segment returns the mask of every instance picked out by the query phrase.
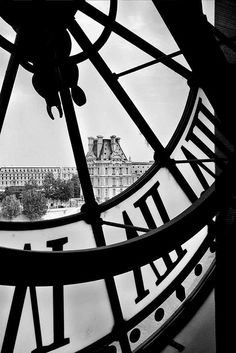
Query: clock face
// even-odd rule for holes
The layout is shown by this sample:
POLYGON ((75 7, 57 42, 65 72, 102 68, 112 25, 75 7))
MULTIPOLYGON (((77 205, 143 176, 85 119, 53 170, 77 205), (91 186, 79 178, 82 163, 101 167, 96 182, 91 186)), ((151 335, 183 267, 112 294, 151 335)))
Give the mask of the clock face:
MULTIPOLYGON (((174 341, 181 318, 190 315, 184 304, 191 302, 197 308, 212 288, 212 277, 214 269, 214 232, 218 205, 215 193, 215 181, 223 178, 233 151, 233 146, 221 120, 216 114, 211 92, 205 81, 200 86, 191 55, 181 41, 181 32, 175 22, 165 17, 167 10, 155 1, 74 1, 69 5, 46 5, 45 30, 38 29, 40 24, 19 16, 15 16, 15 11, 23 8, 21 2, 13 9, 3 8, 0 13, 4 21, 12 26, 16 34, 15 45, 4 36, 0 37, 0 46, 11 54, 1 90, 0 111, 2 123, 2 151, 10 149, 7 159, 13 157, 7 136, 14 137, 13 126, 19 126, 16 142, 21 141, 22 149, 14 153, 20 160, 39 149, 47 162, 53 160, 47 157, 47 153, 68 163, 72 156, 79 175, 84 201, 81 212, 55 219, 29 222, 0 222, 1 236, 0 241, 1 263, 5 270, 0 279, 0 318, 2 352, 55 352, 131 352, 146 349, 156 338, 160 349, 170 345, 180 351, 187 347, 185 341, 174 341), (99 133, 112 134, 115 129, 125 142, 125 146, 137 161, 154 161, 147 172, 132 185, 108 201, 98 204, 89 173, 85 150, 85 142, 88 136, 99 133), (38 131, 43 131, 49 140, 54 128, 54 142, 38 138, 38 131), (29 101, 24 117, 20 109, 26 97, 29 101), (34 117, 27 120, 33 106, 38 108, 34 117), (20 87, 25 88, 26 93, 17 101, 20 87), (15 120, 17 109, 25 126, 15 120), (29 131, 36 136, 26 144, 29 131), (58 10, 58 16, 52 19, 51 14, 58 10), (69 133, 64 144, 65 132, 69 133)), ((33 18, 36 10, 42 15, 45 9, 24 3, 33 18)), ((197 14, 189 13, 196 22, 203 11, 199 7, 197 14)), ((203 10, 210 16, 208 1, 203 10)), ((113 163, 118 171, 120 161, 113 163)), ((3 35, 8 30, 3 25, 3 35)))

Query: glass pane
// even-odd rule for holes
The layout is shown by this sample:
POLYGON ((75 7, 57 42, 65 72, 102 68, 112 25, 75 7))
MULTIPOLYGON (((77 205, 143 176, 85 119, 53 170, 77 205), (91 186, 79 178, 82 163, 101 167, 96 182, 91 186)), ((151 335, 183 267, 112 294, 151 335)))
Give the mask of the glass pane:
MULTIPOLYGON (((186 254, 183 257, 180 262, 178 262, 169 275, 162 280, 161 278, 158 279, 151 265, 149 264, 141 268, 142 277, 146 293, 145 293, 142 299, 140 295, 141 292, 138 287, 134 272, 129 272, 129 273, 116 276, 116 282, 124 317, 128 320, 143 309, 163 291, 168 287, 173 280, 180 272, 189 261, 203 241, 207 234, 207 228, 202 230, 190 240, 183 245, 183 249, 187 250, 186 254)), ((154 261, 154 264, 160 275, 160 276, 164 276, 165 272, 168 270, 162 258, 154 261)), ((170 315, 173 311, 173 306, 177 306, 180 305, 179 301, 176 296, 174 291, 172 299, 169 298, 171 304, 168 304, 166 308, 170 315)), ((189 278, 186 285, 184 284, 186 293, 189 293, 189 285, 192 289, 197 283, 193 284, 196 278, 193 275, 190 280, 189 278)), ((213 255, 209 251, 208 256, 207 264, 205 268, 208 269, 209 265, 213 259, 213 255)), ((170 254, 173 262, 177 259, 175 250, 170 254)))
MULTIPOLYGON (((103 280, 79 285, 64 286, 64 309, 63 314, 64 320, 64 338, 71 339, 64 345, 61 341, 58 346, 53 349, 54 352, 66 352, 71 353, 83 348, 109 333, 113 325, 113 319, 104 283, 103 280)), ((53 289, 50 287, 36 287, 36 298, 38 304, 41 332, 42 346, 51 346, 56 340, 54 333, 54 327, 57 323, 54 322, 53 296, 53 289)), ((23 351, 30 352, 36 348, 35 327, 36 324, 33 317, 32 301, 32 297, 28 288, 26 295, 21 316, 20 324, 16 339, 14 353, 19 353, 23 351)), ((1 316, 0 325, 1 329, 0 340, 0 346, 2 347, 4 337, 6 329, 8 316, 13 298, 14 288, 8 287, 0 286, 0 304, 1 316)), ((58 305, 54 310, 59 311, 58 305)))
MULTIPOLYGON (((10 218, 2 215, 3 220, 29 221, 28 214, 22 214, 23 192, 27 183, 35 187, 47 197, 44 214, 37 219, 48 219, 61 217, 79 212, 84 201, 82 188, 77 179, 70 182, 71 178, 77 177, 77 170, 69 140, 65 118, 60 119, 56 108, 51 109, 56 119, 52 121, 47 115, 45 99, 36 93, 32 85, 32 74, 20 66, 0 140, 1 154, 0 161, 2 166, 0 182, 3 190, 7 187, 8 191, 2 197, 15 194, 21 204, 19 216, 10 218), (60 189, 59 196, 55 196, 58 190, 48 195, 45 191, 44 181, 48 173, 53 173, 53 178, 65 182, 52 187, 60 189), (67 189, 66 193, 61 191, 62 187, 67 189)), ((133 121, 135 113, 126 108, 124 101, 120 102, 111 91, 104 80, 88 59, 78 64, 79 74, 78 84, 83 90, 87 99, 86 104, 80 107, 74 105, 85 153, 88 158, 91 145, 88 140, 91 136, 98 142, 98 136, 102 137, 102 145, 99 153, 88 160, 90 174, 96 201, 101 203, 121 193, 148 170, 153 161, 153 149, 148 140, 148 134, 143 135, 133 121), (115 178, 106 178, 106 168, 110 169, 112 175, 115 164, 115 178), (114 147, 116 154, 112 149, 112 136, 117 138, 114 147), (124 155, 119 154, 119 148, 123 151, 124 155), (107 144, 107 155, 105 152, 107 144)), ((130 98, 157 137, 164 146, 168 143, 181 117, 189 89, 184 78, 162 64, 158 63, 119 78, 119 83, 124 91, 130 98)), ((131 3, 120 0, 116 20, 128 30, 142 38, 153 47, 168 54, 178 49, 152 2, 135 1, 131 3)), ((120 35, 112 33, 101 49, 99 53, 112 73, 119 75, 123 71, 149 62, 154 58, 120 35)), ((93 44, 102 37, 104 28, 98 21, 78 11, 75 18, 93 44)), ((106 1, 91 1, 90 4, 106 15, 112 5, 106 1)), ((6 38, 12 38, 15 32, 2 21, 2 32, 6 38)), ((81 51, 80 44, 72 36, 72 55, 81 51)))

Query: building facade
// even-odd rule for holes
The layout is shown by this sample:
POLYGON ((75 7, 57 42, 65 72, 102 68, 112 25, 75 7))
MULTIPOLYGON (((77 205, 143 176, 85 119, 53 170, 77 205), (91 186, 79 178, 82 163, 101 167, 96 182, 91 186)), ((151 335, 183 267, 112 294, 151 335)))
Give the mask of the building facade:
POLYGON ((77 169, 74 167, 61 167, 53 166, 49 167, 35 166, 36 167, 30 166, 31 167, 23 166, 9 166, 5 167, 0 167, 0 190, 5 190, 6 187, 13 186, 23 186, 30 181, 35 180, 39 186, 42 186, 44 179, 47 173, 52 173, 55 178, 60 178, 64 180, 68 180, 71 179, 72 175, 77 173, 77 169))
MULTIPOLYGON (((133 162, 127 158, 121 146, 119 137, 113 135, 109 138, 104 138, 100 134, 96 137, 88 137, 88 151, 86 156, 87 162, 95 197, 98 203, 103 202, 119 194, 132 184, 144 174, 147 169, 151 166, 153 162, 133 162)), ((4 191, 6 187, 13 186, 23 186, 30 181, 35 180, 39 186, 42 186, 46 174, 52 173, 55 178, 60 178, 63 180, 70 180, 75 173, 77 176, 77 171, 76 167, 65 167, 51 166, 47 167, 39 166, 34 167, 20 166, 5 166, 0 168, 0 191, 4 191)), ((81 195, 83 195, 81 190, 81 195)))
POLYGON ((130 185, 132 184, 132 162, 128 160, 120 144, 120 138, 113 135, 107 139, 100 135, 96 138, 92 137, 88 137, 88 152, 86 156, 87 162, 95 197, 98 202, 103 202, 115 196, 124 190, 130 185))
POLYGON ((150 167, 154 162, 155 161, 150 161, 148 162, 132 162, 131 172, 132 174, 132 183, 139 179, 150 167))

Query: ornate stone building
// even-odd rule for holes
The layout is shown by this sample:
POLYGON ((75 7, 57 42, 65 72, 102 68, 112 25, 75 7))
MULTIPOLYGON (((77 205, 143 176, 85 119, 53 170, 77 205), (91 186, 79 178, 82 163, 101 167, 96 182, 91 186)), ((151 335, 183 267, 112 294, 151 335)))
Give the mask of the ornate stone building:
MULTIPOLYGON (((92 184, 97 202, 103 202, 117 195, 124 190, 142 176, 145 172, 152 164, 154 162, 133 162, 127 158, 120 144, 120 138, 113 135, 109 138, 104 138, 100 134, 96 138, 92 137, 88 137, 88 151, 86 157, 92 184)), ((76 167, 61 167, 53 166, 49 167, 37 166, 36 167, 30 166, 9 166, 0 168, 0 191, 4 191, 6 187, 13 186, 23 186, 31 180, 35 180, 40 187, 47 172, 53 173, 55 178, 60 178, 64 180, 70 180, 73 175, 78 173, 76 167)))
POLYGON ((125 190, 133 182, 132 175, 132 162, 128 160, 120 144, 120 138, 113 135, 109 138, 105 138, 98 134, 97 138, 91 137, 88 138, 88 152, 86 156, 95 196, 98 202, 105 201, 125 190))

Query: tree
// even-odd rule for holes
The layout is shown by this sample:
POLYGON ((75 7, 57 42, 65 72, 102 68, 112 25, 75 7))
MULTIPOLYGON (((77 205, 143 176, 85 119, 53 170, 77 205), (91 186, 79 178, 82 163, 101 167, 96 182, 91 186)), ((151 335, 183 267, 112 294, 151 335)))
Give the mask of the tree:
POLYGON ((11 220, 12 219, 15 217, 16 217, 21 213, 21 209, 20 202, 16 197, 15 195, 9 195, 4 198, 2 202, 2 215, 6 218, 11 220))
POLYGON ((52 173, 47 173, 44 179, 43 184, 43 188, 45 195, 46 198, 51 200, 64 202, 68 201, 72 196, 73 198, 73 189, 72 184, 68 181, 61 180, 60 178, 55 179, 52 173))
POLYGON ((10 187, 6 187, 4 192, 3 194, 3 198, 7 197, 5 196, 15 195, 17 199, 20 199, 22 195, 22 192, 24 188, 23 186, 8 186, 10 187))
POLYGON ((54 200, 65 202, 69 200, 73 195, 73 189, 71 184, 70 181, 65 181, 58 178, 58 179, 55 180, 54 186, 55 190, 54 195, 54 200))
POLYGON ((53 173, 50 173, 50 172, 46 174, 43 181, 43 188, 45 195, 46 198, 49 199, 53 199, 54 201, 55 189, 55 184, 56 180, 53 175, 53 173))
POLYGON ((3 200, 6 196, 4 192, 2 190, 0 193, 0 202, 3 201, 3 200))
POLYGON ((77 174, 73 174, 73 175, 70 181, 71 181, 71 182, 73 186, 73 196, 74 198, 78 198, 81 197, 80 192, 80 182, 79 178, 77 174))
POLYGON ((22 197, 23 213, 26 216, 31 220, 36 220, 41 218, 47 211, 47 202, 46 197, 41 193, 43 192, 38 191, 35 189, 28 189, 30 190, 25 190, 22 197))
POLYGON ((26 182, 24 186, 24 190, 27 190, 25 191, 33 189, 38 189, 39 187, 36 180, 32 179, 31 179, 27 182, 26 182))

